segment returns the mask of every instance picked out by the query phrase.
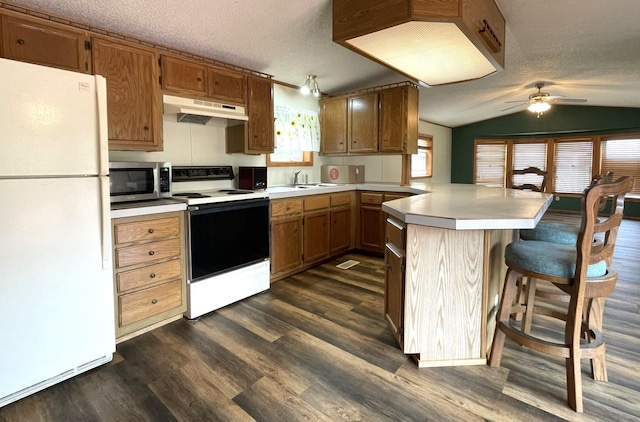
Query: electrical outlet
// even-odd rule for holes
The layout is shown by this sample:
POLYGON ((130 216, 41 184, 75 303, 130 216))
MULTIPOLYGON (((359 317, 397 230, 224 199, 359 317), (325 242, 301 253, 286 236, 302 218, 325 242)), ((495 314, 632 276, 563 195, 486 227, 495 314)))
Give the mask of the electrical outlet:
POLYGON ((560 197, 559 196, 555 196, 555 201, 559 201, 560 199, 560 197))

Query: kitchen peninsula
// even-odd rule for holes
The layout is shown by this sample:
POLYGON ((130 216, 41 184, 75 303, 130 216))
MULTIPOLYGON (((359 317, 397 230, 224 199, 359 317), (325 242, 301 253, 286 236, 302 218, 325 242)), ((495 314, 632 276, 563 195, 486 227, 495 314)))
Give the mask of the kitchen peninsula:
POLYGON ((495 314, 506 270, 504 263, 504 247, 513 240, 513 230, 535 227, 552 201, 552 195, 517 190, 458 184, 426 185, 427 193, 382 203, 382 210, 387 213, 385 258, 386 266, 385 301, 385 315, 404 353, 413 355, 419 367, 485 364, 489 352, 495 326, 495 314))

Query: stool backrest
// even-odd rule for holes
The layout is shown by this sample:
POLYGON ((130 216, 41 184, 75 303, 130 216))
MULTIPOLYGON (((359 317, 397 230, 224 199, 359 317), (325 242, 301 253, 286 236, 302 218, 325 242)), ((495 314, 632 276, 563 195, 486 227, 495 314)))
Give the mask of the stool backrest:
POLYGON ((582 219, 577 241, 577 256, 574 282, 586 281, 587 269, 588 265, 597 263, 603 260, 610 264, 613 254, 617 235, 623 216, 624 200, 625 194, 631 190, 633 185, 633 179, 628 176, 623 176, 614 181, 603 178, 594 181, 584 192, 582 198, 582 219), (597 218, 603 200, 612 200, 612 212, 606 217, 597 218), (593 240, 595 234, 603 237, 602 244, 595 247, 593 240))
POLYGON ((510 179, 511 189, 528 190, 538 192, 544 192, 546 186, 547 172, 536 167, 528 167, 521 170, 513 170, 510 175, 510 179), (523 183, 517 183, 518 180, 524 180, 523 183))

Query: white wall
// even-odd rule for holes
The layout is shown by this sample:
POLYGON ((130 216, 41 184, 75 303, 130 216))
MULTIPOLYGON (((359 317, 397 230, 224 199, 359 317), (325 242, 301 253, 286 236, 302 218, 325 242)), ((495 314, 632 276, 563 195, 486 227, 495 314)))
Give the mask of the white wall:
MULTIPOLYGON (((225 121, 213 118, 205 125, 186 123, 177 123, 175 115, 166 115, 163 119, 164 152, 145 152, 111 151, 109 155, 111 161, 170 161, 174 166, 215 165, 232 165, 237 175, 237 166, 266 166, 266 155, 225 154, 225 121)), ((301 169, 301 181, 306 174, 310 183, 320 182, 320 169, 322 165, 365 165, 365 181, 370 182, 380 182, 399 183, 401 178, 401 155, 384 155, 333 157, 325 157, 314 151, 313 167, 272 167, 268 169, 268 186, 292 184, 294 172, 301 169)), ((433 176, 431 181, 435 183, 450 183, 451 145, 451 129, 420 120, 418 132, 432 135, 434 143, 433 176)), ((315 97, 303 95, 296 89, 274 84, 274 104, 309 110, 318 110, 318 102, 315 97)))

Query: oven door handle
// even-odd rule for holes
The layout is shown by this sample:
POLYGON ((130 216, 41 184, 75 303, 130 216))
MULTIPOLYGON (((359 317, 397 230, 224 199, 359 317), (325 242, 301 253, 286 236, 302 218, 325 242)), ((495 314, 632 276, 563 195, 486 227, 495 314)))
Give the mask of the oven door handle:
POLYGON ((264 207, 268 210, 269 198, 261 198, 257 199, 237 200, 206 204, 194 206, 189 206, 187 209, 191 215, 205 214, 219 212, 238 210, 251 208, 264 207))

